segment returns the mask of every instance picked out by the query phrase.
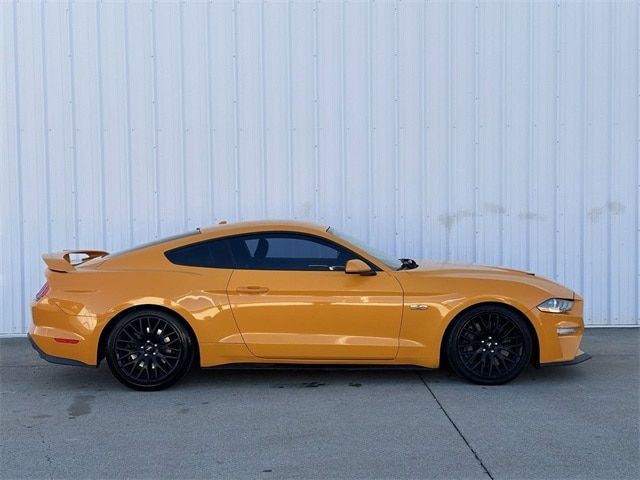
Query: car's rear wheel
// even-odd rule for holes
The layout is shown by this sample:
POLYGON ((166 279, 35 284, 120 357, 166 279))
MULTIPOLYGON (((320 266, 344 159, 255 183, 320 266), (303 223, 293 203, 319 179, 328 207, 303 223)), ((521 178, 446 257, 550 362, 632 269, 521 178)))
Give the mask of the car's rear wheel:
POLYGON ((189 332, 175 317, 162 311, 145 310, 130 313, 118 320, 108 336, 106 354, 107 362, 113 375, 126 386, 140 390, 158 390, 169 387, 187 373, 191 366, 194 356, 193 344, 189 332))
POLYGON ((513 379, 521 373, 530 361, 532 350, 532 341, 531 334, 527 325, 520 315, 507 308, 496 305, 487 305, 474 308, 462 314, 455 322, 448 336, 447 342, 447 358, 454 371, 463 377, 475 383, 487 385, 503 384, 513 379))

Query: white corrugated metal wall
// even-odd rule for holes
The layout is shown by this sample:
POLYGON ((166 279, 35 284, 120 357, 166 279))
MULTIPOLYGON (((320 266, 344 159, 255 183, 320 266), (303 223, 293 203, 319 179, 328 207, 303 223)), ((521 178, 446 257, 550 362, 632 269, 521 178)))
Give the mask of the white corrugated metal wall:
POLYGON ((337 225, 396 255, 506 265, 538 272, 570 286, 587 297, 586 322, 596 326, 640 323, 639 286, 640 7, 635 1, 473 2, 405 1, 95 1, 4 1, 0 4, 0 107, 1 115, 0 144, 0 333, 24 333, 29 321, 28 303, 43 281, 41 252, 74 247, 94 247, 110 251, 223 219, 302 218, 337 225))

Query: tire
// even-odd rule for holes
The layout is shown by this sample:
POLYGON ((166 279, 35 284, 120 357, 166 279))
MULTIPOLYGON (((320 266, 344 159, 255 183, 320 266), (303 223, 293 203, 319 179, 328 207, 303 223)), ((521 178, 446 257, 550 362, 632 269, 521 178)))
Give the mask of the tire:
POLYGON ((456 319, 447 339, 447 358, 451 367, 457 374, 474 383, 485 385, 497 385, 507 383, 519 375, 529 363, 532 355, 532 340, 530 331, 526 322, 520 315, 510 309, 497 305, 487 305, 473 308, 456 319))
POLYGON ((106 359, 112 374, 124 385, 137 390, 160 390, 170 386, 184 376, 191 368, 194 358, 194 347, 190 333, 174 316, 158 310, 149 309, 130 313, 119 319, 107 337, 106 359))

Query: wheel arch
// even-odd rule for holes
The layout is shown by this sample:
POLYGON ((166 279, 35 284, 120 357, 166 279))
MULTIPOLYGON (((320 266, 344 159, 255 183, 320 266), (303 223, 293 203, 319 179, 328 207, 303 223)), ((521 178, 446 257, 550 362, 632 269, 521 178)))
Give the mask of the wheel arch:
POLYGON ((165 306, 154 304, 141 304, 129 307, 119 312, 110 319, 103 328, 98 341, 97 361, 96 365, 99 365, 102 360, 105 356, 106 343, 109 335, 120 318, 126 315, 137 311, 150 310, 154 310, 162 312, 172 316, 186 328, 191 338, 194 349, 195 358, 194 359, 194 365, 200 365, 200 355, 198 338, 189 322, 179 313, 172 309, 165 306))
POLYGON ((463 315, 474 308, 488 306, 498 306, 509 310, 517 315, 524 321, 528 328, 532 341, 532 347, 531 362, 535 367, 539 367, 540 363, 540 349, 538 335, 536 330, 533 324, 527 315, 521 310, 508 303, 497 301, 483 301, 468 306, 457 312, 452 317, 448 323, 441 338, 439 353, 440 362, 440 366, 446 366, 448 362, 446 350, 449 336, 457 320, 463 315))

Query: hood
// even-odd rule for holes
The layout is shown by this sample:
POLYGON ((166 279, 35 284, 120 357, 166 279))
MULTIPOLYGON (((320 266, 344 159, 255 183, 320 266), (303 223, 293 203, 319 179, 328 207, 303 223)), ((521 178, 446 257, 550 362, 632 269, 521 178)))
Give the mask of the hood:
POLYGON ((407 271, 410 272, 434 272, 450 274, 453 273, 459 273, 463 274, 468 273, 478 273, 482 274, 501 273, 506 273, 514 275, 520 275, 535 276, 535 274, 530 272, 514 269, 502 267, 473 264, 453 263, 441 262, 429 260, 422 260, 417 262, 419 266, 415 269, 407 271))
POLYGON ((476 284, 478 280, 486 281, 485 286, 492 282, 498 282, 498 284, 515 283, 524 286, 529 286, 545 292, 551 297, 574 299, 576 295, 574 291, 556 282, 529 272, 509 268, 471 264, 461 264, 441 262, 426 260, 417 261, 419 266, 414 269, 401 271, 412 284, 428 279, 435 280, 445 283, 450 280, 459 280, 463 282, 467 280, 476 284))

